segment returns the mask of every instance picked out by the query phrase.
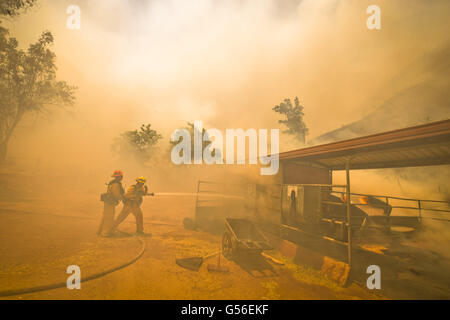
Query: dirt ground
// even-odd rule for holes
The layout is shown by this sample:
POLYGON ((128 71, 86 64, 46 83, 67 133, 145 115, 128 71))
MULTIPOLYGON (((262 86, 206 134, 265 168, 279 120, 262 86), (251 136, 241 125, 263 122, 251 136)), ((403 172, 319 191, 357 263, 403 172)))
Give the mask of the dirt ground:
MULTIPOLYGON (((175 258, 206 255, 218 250, 221 237, 204 232, 185 230, 182 225, 183 218, 193 216, 196 198, 191 195, 163 195, 145 199, 143 207, 145 230, 152 233, 151 237, 142 238, 146 246, 146 251, 138 261, 127 267, 100 278, 82 283, 80 291, 64 288, 4 298, 9 299, 377 299, 384 298, 354 284, 343 289, 319 271, 303 265, 297 265, 284 258, 278 251, 267 252, 286 263, 282 266, 264 261, 255 267, 266 271, 251 273, 233 261, 222 259, 222 265, 230 269, 230 273, 212 273, 207 270, 208 263, 216 263, 217 257, 206 260, 198 272, 186 270, 175 264, 175 258)), ((0 199, 0 291, 63 282, 67 280, 66 268, 70 265, 79 265, 83 277, 121 264, 133 258, 140 250, 140 243, 132 236, 104 238, 95 235, 101 217, 102 203, 98 201, 98 195, 87 190, 76 192, 53 194, 50 201, 48 194, 22 185, 23 193, 9 192, 14 188, 8 175, 2 175, 0 181, 3 192, 0 199)), ((135 229, 134 217, 130 216, 119 228, 123 231, 132 233, 135 229)))

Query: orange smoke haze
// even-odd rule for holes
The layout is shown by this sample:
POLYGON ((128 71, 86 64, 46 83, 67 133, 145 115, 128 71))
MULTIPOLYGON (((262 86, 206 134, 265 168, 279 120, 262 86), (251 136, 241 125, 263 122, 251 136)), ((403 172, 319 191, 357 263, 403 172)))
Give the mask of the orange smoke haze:
MULTIPOLYGON (((304 107, 308 146, 450 118, 450 0, 39 0, 36 5, 12 18, 1 18, 1 26, 7 28, 24 50, 48 29, 54 36, 53 50, 56 55, 57 78, 77 87, 75 106, 65 109, 53 107, 51 113, 27 114, 12 134, 5 163, 0 163, 0 241, 5 244, 0 252, 0 291, 67 280, 67 264, 81 266, 83 277, 121 265, 139 251, 134 238, 118 235, 111 238, 96 237, 100 221, 113 220, 111 207, 99 201, 114 170, 124 171, 123 185, 127 190, 138 176, 144 176, 154 197, 145 197, 142 203, 145 231, 153 234, 152 238, 138 236, 148 248, 136 265, 86 285, 83 290, 57 290, 14 297, 28 299, 128 299, 361 299, 384 298, 386 278, 403 291, 399 299, 411 297, 449 299, 448 276, 450 235, 447 220, 449 204, 390 200, 394 215, 418 215, 418 211, 403 206, 421 206, 423 225, 415 239, 411 230, 388 233, 377 220, 363 217, 361 228, 352 229, 364 215, 350 207, 351 224, 342 223, 348 216, 325 201, 320 206, 309 199, 326 195, 306 190, 286 202, 282 166, 278 175, 261 175, 259 165, 174 165, 170 160, 171 132, 199 119, 205 129, 218 128, 226 139, 226 129, 280 129, 279 152, 302 148, 278 121, 282 118, 271 109, 287 98, 297 98, 304 107), (231 271, 225 276, 207 271, 216 258, 208 261, 201 272, 184 273, 175 262, 180 257, 203 256, 216 251, 222 242, 222 233, 194 232, 188 227, 215 220, 224 227, 223 217, 242 216, 273 223, 273 257, 279 259, 288 251, 280 266, 251 258, 246 268, 233 259, 218 260, 231 271), (354 247, 372 243, 372 229, 374 246, 369 249, 383 254, 383 292, 366 290, 366 279, 341 287, 323 275, 330 272, 346 280, 351 266, 323 255, 322 239, 336 237, 341 243, 354 233, 354 247), (115 138, 125 131, 138 129, 146 123, 163 136, 156 146, 151 159, 145 163, 118 157, 111 148, 115 138), (373 4, 381 8, 381 30, 368 30, 366 9, 373 4), (81 8, 81 30, 71 30, 66 26, 70 4, 81 8), (400 265, 388 270, 390 256, 409 267, 397 275, 400 265), (307 250, 280 239, 292 241, 300 224, 299 245, 305 240, 307 250), (409 241, 422 251, 403 251, 401 241, 409 241), (224 183, 204 184, 203 202, 199 179, 224 183), (312 271, 302 261, 302 256, 321 270, 312 271), (438 281, 426 283, 429 269, 438 281), (257 264, 264 265, 258 274, 251 273, 257 264), (315 219, 326 210, 330 215, 323 219, 315 219), (275 228, 280 222, 296 226, 275 228)), ((350 171, 351 193, 450 201, 450 165, 425 167, 350 171)), ((114 210, 134 210, 119 229, 131 233, 136 231, 137 208, 125 201, 114 210)), ((359 250, 353 250, 353 263, 366 277, 365 264, 379 266, 359 250)), ((346 171, 332 172, 333 184, 346 184, 346 171)), ((369 205, 363 208, 382 215, 390 210, 369 205)), ((329 250, 342 251, 334 243, 329 250)), ((358 197, 348 199, 355 204, 358 197)))
MULTIPOLYGON (((381 8, 382 30, 371 31, 366 28, 366 8, 374 2, 362 0, 340 1, 294 0, 281 2, 273 0, 251 1, 161 1, 121 1, 117 0, 89 1, 85 0, 59 1, 40 0, 38 5, 15 19, 4 22, 23 47, 36 40, 42 31, 48 29, 54 34, 59 78, 78 86, 76 107, 68 113, 57 111, 49 118, 31 115, 18 127, 10 146, 10 157, 25 157, 39 163, 39 168, 47 167, 56 170, 86 171, 103 177, 119 165, 110 150, 112 139, 125 130, 134 129, 146 122, 165 136, 159 145, 165 157, 171 132, 193 120, 202 120, 206 128, 280 128, 277 115, 270 109, 285 98, 299 97, 305 108, 305 120, 310 130, 310 138, 359 119, 397 91, 421 79, 422 74, 392 82, 395 77, 423 55, 447 44, 450 23, 447 15, 450 5, 449 1, 375 1, 381 8), (67 8, 71 3, 81 7, 81 30, 66 29, 67 8)), ((281 135, 280 151, 298 147, 289 136, 281 135)))

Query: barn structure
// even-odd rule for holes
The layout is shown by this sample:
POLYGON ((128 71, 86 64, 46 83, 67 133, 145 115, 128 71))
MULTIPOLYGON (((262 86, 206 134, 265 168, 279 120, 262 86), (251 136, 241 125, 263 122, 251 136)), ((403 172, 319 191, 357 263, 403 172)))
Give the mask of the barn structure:
POLYGON ((371 264, 390 265, 384 269, 392 269, 392 265, 403 268, 397 261, 385 259, 385 255, 378 255, 364 249, 365 240, 382 239, 392 240, 400 232, 413 235, 421 229, 423 219, 433 219, 442 221, 447 227, 450 220, 450 202, 442 200, 416 199, 405 198, 388 195, 351 193, 352 188, 350 176, 353 170, 379 169, 432 166, 442 166, 443 170, 450 170, 450 119, 417 126, 285 152, 279 154, 280 169, 276 177, 269 180, 250 181, 246 184, 233 185, 217 182, 199 181, 195 213, 195 224, 201 228, 223 232, 224 218, 246 216, 252 220, 262 229, 281 238, 308 248, 315 252, 323 251, 335 260, 345 262, 354 279, 358 278, 357 274, 366 274, 362 267, 371 264), (333 174, 337 171, 345 171, 346 183, 339 185, 333 183, 333 174), (371 210, 375 210, 375 214, 367 214, 371 210), (226 196, 222 197, 211 196, 218 194, 226 196), (406 211, 410 214, 397 214, 406 211))
POLYGON ((450 119, 417 126, 341 141, 299 149, 279 154, 280 164, 279 179, 281 183, 271 187, 269 192, 264 188, 260 188, 264 197, 270 197, 274 199, 271 206, 273 210, 258 213, 264 221, 278 222, 282 229, 298 242, 311 242, 314 237, 330 242, 340 247, 346 247, 346 260, 352 268, 353 239, 366 225, 379 226, 388 236, 397 225, 417 230, 420 226, 423 211, 440 213, 435 219, 449 221, 449 202, 437 200, 412 199, 380 195, 358 194, 351 192, 351 183, 350 174, 352 170, 379 169, 444 165, 445 170, 449 170, 450 158, 450 119), (333 171, 344 170, 346 174, 346 183, 342 185, 334 185, 332 181, 333 171), (370 217, 365 213, 364 206, 378 207, 383 214, 370 217), (395 216, 396 209, 411 210, 411 215, 395 216))

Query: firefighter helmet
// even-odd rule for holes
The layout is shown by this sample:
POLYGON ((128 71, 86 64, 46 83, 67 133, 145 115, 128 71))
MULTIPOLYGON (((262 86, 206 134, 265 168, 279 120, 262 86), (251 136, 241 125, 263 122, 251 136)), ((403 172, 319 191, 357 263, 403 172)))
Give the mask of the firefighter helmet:
POLYGON ((144 183, 146 182, 146 178, 142 176, 137 178, 136 177, 136 181, 139 183, 145 184, 144 183))
POLYGON ((123 176, 123 172, 120 170, 116 170, 112 175, 112 177, 121 177, 123 176))

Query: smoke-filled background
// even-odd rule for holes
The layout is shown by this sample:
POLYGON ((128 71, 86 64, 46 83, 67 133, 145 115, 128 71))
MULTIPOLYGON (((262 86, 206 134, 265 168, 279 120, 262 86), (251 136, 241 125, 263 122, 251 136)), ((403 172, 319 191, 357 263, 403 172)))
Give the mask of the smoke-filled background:
MULTIPOLYGON (((40 284, 50 275, 46 281, 65 282, 66 266, 75 263, 82 267, 85 275, 109 268, 134 252, 132 238, 98 238, 95 232, 102 216, 103 205, 99 200, 114 169, 124 171, 123 185, 128 188, 138 176, 146 176, 149 192, 157 192, 155 197, 146 197, 142 205, 146 232, 153 233, 139 267, 96 283, 88 290, 80 290, 82 298, 229 299, 339 299, 346 290, 321 290, 323 276, 311 282, 309 269, 292 269, 303 278, 299 286, 283 271, 275 278, 250 279, 246 271, 223 259, 232 271, 220 281, 218 274, 177 272, 174 258, 206 254, 217 250, 221 237, 184 229, 182 221, 195 215, 198 199, 195 195, 198 180, 213 180, 221 182, 279 182, 280 176, 261 176, 257 165, 174 165, 170 160, 170 136, 174 130, 186 127, 195 120, 202 120, 204 128, 231 129, 286 129, 279 121, 282 117, 271 109, 287 98, 298 98, 305 114, 304 121, 309 130, 305 145, 286 133, 280 133, 280 152, 397 129, 450 118, 450 0, 180 0, 38 0, 29 8, 12 17, 0 15, 1 23, 25 51, 47 29, 55 36, 51 50, 56 54, 57 78, 77 87, 74 107, 53 106, 50 113, 27 113, 15 130, 10 141, 6 161, 0 163, 0 242, 7 244, 0 249, 0 286, 2 290, 40 284), (151 150, 151 159, 147 161, 121 156, 111 148, 123 132, 141 128, 145 123, 163 136, 151 150), (366 26, 370 4, 381 8, 381 30, 369 30, 366 26), (67 26, 70 4, 81 8, 81 30, 71 30, 67 26)), ((450 165, 430 167, 351 171, 351 192, 450 201, 450 165)), ((401 249, 398 255, 419 270, 410 283, 419 282, 418 292, 411 291, 408 282, 399 298, 434 298, 431 292, 448 283, 449 234, 447 221, 423 219, 424 228, 410 239, 417 251, 417 260, 401 249), (430 270, 436 273, 439 281, 424 285, 419 283, 430 270)), ((228 186, 234 193, 229 202, 245 199, 245 214, 255 214, 250 208, 255 204, 260 213, 281 202, 269 193, 243 184, 228 186)), ((74 298, 74 290, 57 291, 35 297, 74 298)), ((219 196, 224 215, 235 216, 234 208, 219 196)), ((135 220, 131 217, 119 229, 134 233, 135 220)), ((343 172, 333 172, 333 183, 342 184, 345 180, 343 172)), ((417 211, 400 211, 394 208, 393 215, 417 215, 417 211)), ((395 254, 398 237, 393 240, 386 255, 395 254)), ((448 287, 437 298, 449 298, 448 287)), ((279 223, 279 212, 269 217, 279 223)), ((383 269, 383 282, 391 270, 383 269)), ((377 250, 386 249, 383 238, 377 250)), ((366 294, 355 294, 355 298, 365 298, 366 294)))
MULTIPOLYGON (((41 0, 25 13, 4 23, 24 48, 37 39, 43 30, 50 30, 55 38, 54 50, 57 56, 58 77, 78 87, 76 105, 66 111, 56 110, 50 116, 30 115, 20 124, 11 141, 9 157, 18 161, 27 159, 31 171, 84 175, 94 179, 96 183, 105 180, 112 170, 123 167, 132 176, 141 173, 142 169, 131 164, 120 162, 111 151, 111 143, 122 131, 135 129, 144 123, 148 123, 164 137, 158 144, 160 158, 167 163, 170 134, 176 128, 184 127, 188 121, 202 120, 206 128, 282 128, 272 108, 284 99, 298 96, 305 112, 305 121, 309 129, 308 144, 315 144, 394 129, 449 117, 449 60, 450 2, 443 0, 428 1, 300 0, 223 1, 213 0, 187 1, 176 0, 130 1, 109 0, 93 1, 82 0, 58 1, 41 0), (71 3, 81 7, 81 31, 66 28, 67 8, 71 3), (366 8, 374 3, 381 8, 381 30, 368 30, 366 8)), ((161 187, 180 186, 178 179, 179 170, 156 168, 156 163, 143 174, 150 175, 161 187)), ((300 147, 288 135, 281 135, 280 147, 282 151, 300 147)), ((400 188, 395 176, 386 184, 395 193, 415 193, 404 186, 400 188)), ((440 183, 430 191, 443 190, 438 198, 448 194, 448 183, 440 183)), ((209 167, 208 175, 223 174, 222 169, 209 167)), ((448 168, 444 166, 444 177, 449 177, 448 168)), ((366 191, 371 192, 375 184, 371 184, 366 191)), ((384 180, 383 173, 375 181, 384 180)))

